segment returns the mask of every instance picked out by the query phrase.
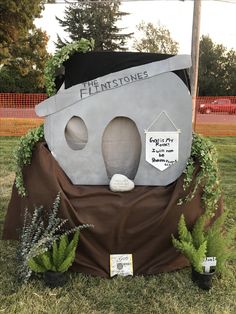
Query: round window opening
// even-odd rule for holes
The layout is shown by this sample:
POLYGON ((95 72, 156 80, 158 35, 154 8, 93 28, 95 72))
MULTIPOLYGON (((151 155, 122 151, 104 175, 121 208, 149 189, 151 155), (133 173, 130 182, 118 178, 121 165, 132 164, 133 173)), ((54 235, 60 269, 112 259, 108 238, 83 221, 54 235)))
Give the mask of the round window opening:
POLYGON ((73 150, 82 150, 86 145, 88 141, 88 132, 87 128, 83 119, 77 116, 73 116, 68 122, 65 128, 65 136, 68 146, 73 150))

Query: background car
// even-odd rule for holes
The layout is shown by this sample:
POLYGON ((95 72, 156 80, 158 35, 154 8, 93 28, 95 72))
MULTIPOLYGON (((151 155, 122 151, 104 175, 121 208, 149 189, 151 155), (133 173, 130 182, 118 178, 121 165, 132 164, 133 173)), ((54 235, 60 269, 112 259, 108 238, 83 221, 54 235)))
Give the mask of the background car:
POLYGON ((199 109, 198 111, 203 114, 209 114, 213 112, 219 112, 232 114, 236 114, 236 104, 231 102, 231 100, 229 99, 217 99, 210 103, 208 103, 200 104, 199 109))

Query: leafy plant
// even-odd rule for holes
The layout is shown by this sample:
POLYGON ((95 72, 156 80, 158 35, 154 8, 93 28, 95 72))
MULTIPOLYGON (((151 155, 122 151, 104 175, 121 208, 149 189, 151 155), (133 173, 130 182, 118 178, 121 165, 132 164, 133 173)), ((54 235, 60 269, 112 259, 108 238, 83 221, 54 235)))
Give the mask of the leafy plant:
POLYGON ((56 52, 54 56, 49 59, 46 64, 45 71, 45 84, 47 91, 48 96, 53 96, 56 92, 55 78, 57 69, 60 68, 65 61, 68 60, 71 55, 76 52, 82 52, 84 53, 89 51, 93 49, 94 45, 94 41, 92 40, 88 40, 83 38, 78 41, 73 42, 66 45, 56 52))
MULTIPOLYGON (((193 236, 190 231, 188 231, 184 217, 184 215, 182 214, 179 221, 178 228, 179 236, 179 240, 178 240, 173 237, 172 236, 172 240, 174 247, 180 251, 186 257, 197 272, 202 272, 202 263, 206 255, 207 245, 205 238, 201 241, 200 245, 195 246, 195 244, 198 239, 193 238, 193 236)), ((195 228, 200 225, 200 221, 199 219, 199 224, 196 223, 195 228)))
POLYGON ((198 163, 200 166, 200 170, 197 175, 195 179, 195 183, 193 188, 185 198, 179 200, 178 205, 184 204, 182 202, 187 202, 192 200, 196 192, 198 187, 201 185, 203 189, 202 199, 207 213, 213 216, 218 206, 218 202, 221 195, 221 191, 219 175, 219 171, 217 161, 217 153, 215 148, 213 144, 206 138, 202 136, 197 134, 193 134, 193 139, 192 144, 191 155, 188 161, 186 168, 184 172, 185 174, 184 183, 183 187, 185 191, 189 188, 191 183, 193 179, 193 173, 198 163))
POLYGON ((208 256, 215 256, 217 259, 216 271, 223 274, 227 272, 227 261, 236 260, 236 254, 234 245, 235 241, 236 233, 236 225, 234 224, 231 226, 226 226, 225 222, 227 217, 228 217, 229 211, 225 211, 215 222, 208 230, 206 235, 207 239, 207 248, 208 256))
POLYGON ((29 258, 28 265, 32 271, 41 273, 46 271, 63 272, 67 271, 74 261, 76 250, 78 244, 79 238, 79 230, 77 230, 74 235, 72 240, 70 242, 67 234, 63 234, 58 241, 54 241, 52 245, 52 249, 45 252, 30 259, 29 258))
POLYGON ((162 53, 165 54, 177 54, 179 46, 178 42, 174 41, 171 36, 170 31, 164 26, 159 23, 156 25, 150 22, 146 23, 143 21, 137 25, 137 30, 141 33, 139 39, 135 39, 133 47, 134 49, 140 52, 162 53))
MULTIPOLYGON (((92 225, 85 224, 69 229, 65 229, 66 223, 69 221, 58 217, 58 211, 60 203, 60 193, 58 193, 54 202, 51 210, 46 212, 42 206, 33 208, 35 209, 31 215, 27 208, 24 214, 24 220, 23 225, 19 239, 20 243, 17 251, 18 269, 18 276, 21 281, 27 282, 32 273, 32 270, 29 266, 29 261, 36 256, 44 256, 44 261, 48 257, 49 251, 54 245, 54 255, 56 251, 56 241, 62 237, 61 242, 61 247, 58 248, 58 256, 62 257, 63 245, 67 244, 67 237, 68 235, 84 228, 92 227, 92 225)), ((75 241, 77 236, 76 234, 74 241, 72 241, 68 249, 68 252, 75 241)))
POLYGON ((182 214, 179 221, 178 226, 179 239, 176 239, 172 234, 172 242, 175 248, 181 252, 185 256, 196 271, 200 273, 203 272, 203 268, 202 263, 206 257, 216 257, 217 264, 216 265, 216 271, 220 273, 226 273, 226 263, 228 260, 235 259, 236 256, 233 249, 233 241, 236 235, 236 227, 227 228, 223 229, 228 212, 225 212, 218 217, 212 225, 207 226, 209 223, 210 216, 205 213, 199 217, 193 227, 192 231, 189 231, 186 225, 184 215, 182 214))
POLYGON ((14 160, 16 176, 15 180, 15 184, 18 191, 18 194, 23 197, 27 195, 27 192, 24 186, 24 184, 22 170, 25 165, 29 165, 31 163, 32 155, 36 143, 43 140, 44 136, 44 129, 43 125, 42 125, 37 128, 30 130, 26 135, 21 137, 18 147, 15 149, 14 154, 14 160))

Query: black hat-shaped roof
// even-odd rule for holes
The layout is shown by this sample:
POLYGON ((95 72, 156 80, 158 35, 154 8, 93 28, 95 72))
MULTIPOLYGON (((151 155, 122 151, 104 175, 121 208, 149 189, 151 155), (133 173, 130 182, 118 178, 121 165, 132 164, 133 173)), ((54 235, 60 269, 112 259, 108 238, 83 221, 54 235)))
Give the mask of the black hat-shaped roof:
MULTIPOLYGON (((76 53, 71 56, 69 60, 64 63, 65 71, 65 76, 57 77, 56 82, 57 88, 58 90, 64 81, 65 83, 65 87, 66 89, 74 85, 84 82, 89 81, 108 74, 119 71, 129 68, 157 61, 160 61, 172 57, 173 55, 151 53, 129 52, 107 52, 98 52, 76 53)), ((182 80, 190 90, 189 76, 186 69, 180 70, 174 71, 182 80)))

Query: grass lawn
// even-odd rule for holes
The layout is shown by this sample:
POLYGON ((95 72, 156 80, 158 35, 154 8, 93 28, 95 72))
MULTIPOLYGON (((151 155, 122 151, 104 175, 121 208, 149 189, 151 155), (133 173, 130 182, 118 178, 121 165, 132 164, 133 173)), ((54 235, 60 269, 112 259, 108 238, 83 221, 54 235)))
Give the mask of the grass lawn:
MULTIPOLYGON (((79 274, 71 274, 71 279, 65 287, 51 290, 45 287, 41 281, 33 280, 27 285, 21 286, 17 281, 15 275, 16 264, 15 259, 15 243, 8 241, 0 241, 0 313, 48 313, 52 314, 73 313, 79 314, 86 313, 163 313, 167 314, 182 313, 196 314, 201 313, 236 313, 236 266, 231 265, 234 275, 221 279, 215 277, 212 289, 208 293, 195 287, 190 278, 190 268, 179 271, 155 276, 126 278, 115 278, 110 280, 92 277, 79 274)), ((219 154, 219 163, 222 175, 222 182, 224 194, 225 207, 232 209, 231 223, 235 223, 236 219, 235 209, 236 173, 236 137, 220 137, 211 139, 216 144, 219 154)), ((12 151, 19 139, 15 137, 0 137, 0 227, 2 232, 3 223, 7 205, 10 197, 14 174, 12 160, 12 151)))

